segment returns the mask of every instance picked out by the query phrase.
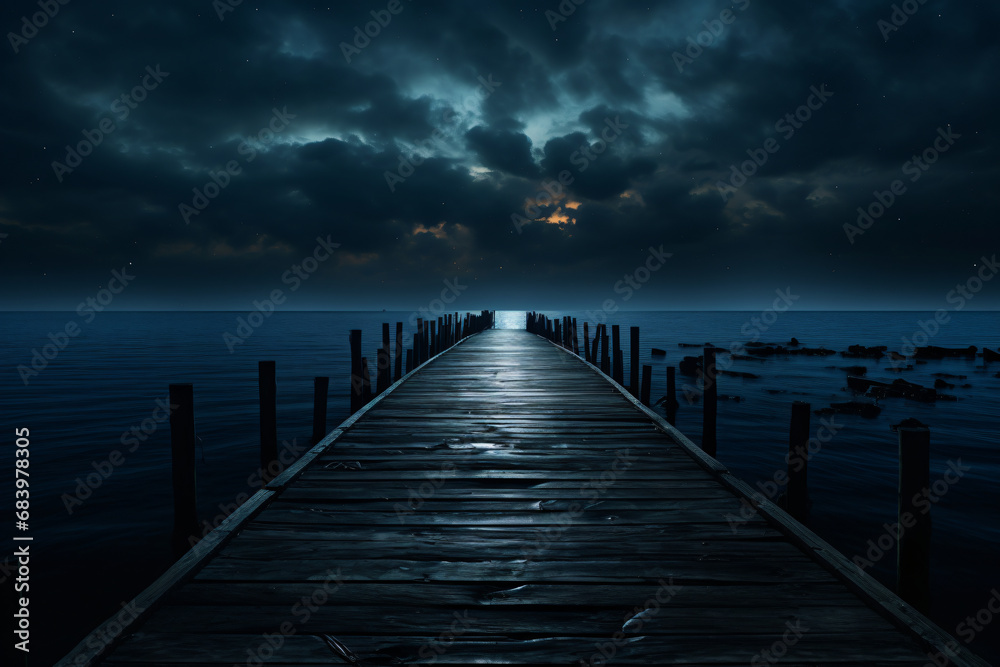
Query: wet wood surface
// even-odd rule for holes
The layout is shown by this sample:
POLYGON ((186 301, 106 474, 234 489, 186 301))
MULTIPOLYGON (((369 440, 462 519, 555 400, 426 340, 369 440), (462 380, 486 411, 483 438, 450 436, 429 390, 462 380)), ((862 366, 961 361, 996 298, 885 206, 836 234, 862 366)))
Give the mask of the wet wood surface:
POLYGON ((230 540, 157 599, 156 605, 102 663, 109 665, 338 665, 342 664, 695 665, 796 664, 924 665, 927 649, 763 516, 741 517, 742 499, 592 368, 546 341, 524 331, 490 330, 464 341, 403 380, 250 515, 230 540))

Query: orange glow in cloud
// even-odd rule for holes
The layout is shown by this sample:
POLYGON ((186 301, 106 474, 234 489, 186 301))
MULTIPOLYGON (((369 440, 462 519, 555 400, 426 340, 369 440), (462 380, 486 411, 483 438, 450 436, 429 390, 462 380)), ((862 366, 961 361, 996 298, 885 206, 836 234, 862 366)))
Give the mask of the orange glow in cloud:
POLYGON ((444 230, 445 223, 442 222, 433 227, 428 228, 421 224, 416 225, 412 233, 414 235, 427 233, 438 239, 447 239, 447 234, 444 230))
POLYGON ((576 223, 576 218, 570 218, 568 214, 563 211, 562 207, 558 207, 556 211, 551 214, 546 218, 543 218, 543 221, 549 224, 553 224, 561 226, 565 225, 574 224, 576 223))

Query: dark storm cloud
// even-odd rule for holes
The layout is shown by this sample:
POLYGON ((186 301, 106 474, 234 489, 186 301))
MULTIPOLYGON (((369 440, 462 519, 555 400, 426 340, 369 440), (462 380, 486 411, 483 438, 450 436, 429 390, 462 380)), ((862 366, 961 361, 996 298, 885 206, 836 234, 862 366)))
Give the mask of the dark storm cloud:
MULTIPOLYGON (((675 258, 635 307, 756 307, 727 299, 725 286, 738 282, 743 294, 794 285, 803 293, 802 307, 822 307, 839 293, 840 303, 936 306, 955 282, 965 279, 982 254, 1000 251, 996 225, 997 7, 984 3, 929 2, 891 30, 892 3, 683 2, 623 3, 589 0, 564 17, 556 3, 424 1, 380 2, 321 7, 304 3, 242 3, 221 14, 206 2, 68 4, 34 33, 21 22, 39 9, 31 2, 8 3, 0 19, 9 49, 3 63, 0 268, 6 307, 71 307, 129 261, 138 277, 120 307, 243 307, 327 235, 342 246, 291 307, 417 306, 446 277, 470 278, 469 298, 508 298, 495 306, 592 304, 653 245, 668 244, 675 258), (898 179, 906 189, 860 236, 844 230, 898 179), (956 137, 933 164, 906 164, 932 147, 941 130, 956 137)), ((985 291, 978 304, 997 306, 1000 296, 985 291)))
POLYGON ((538 175, 538 168, 531 156, 531 141, 525 134, 504 130, 494 131, 478 126, 471 129, 466 135, 470 149, 476 152, 484 165, 518 176, 532 177, 538 175))

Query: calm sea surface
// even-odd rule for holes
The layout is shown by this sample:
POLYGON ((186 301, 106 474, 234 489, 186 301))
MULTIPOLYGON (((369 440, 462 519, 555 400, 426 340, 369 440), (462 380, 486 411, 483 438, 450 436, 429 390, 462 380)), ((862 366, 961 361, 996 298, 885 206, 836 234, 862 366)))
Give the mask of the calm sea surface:
MULTIPOLYGON (((222 334, 236 331, 238 313, 100 313, 89 323, 74 313, 0 313, 4 460, 13 467, 14 428, 31 429, 32 641, 31 664, 48 665, 168 568, 171 519, 169 428, 161 421, 145 440, 127 438, 131 427, 152 429, 170 383, 193 382, 199 444, 199 512, 207 521, 220 514, 241 494, 256 491, 249 480, 258 467, 257 361, 277 361, 279 438, 293 448, 307 446, 311 430, 312 377, 323 374, 331 378, 328 424, 332 427, 348 416, 348 330, 362 328, 365 351, 371 359, 381 337, 381 322, 403 321, 407 347, 412 340, 410 313, 275 313, 230 353, 222 334), (18 371, 71 321, 82 329, 26 386, 18 371), (125 457, 96 488, 79 486, 117 450, 125 457)), ((849 557, 865 554, 896 518, 897 440, 889 425, 914 416, 930 426, 932 434, 932 482, 959 461, 970 470, 933 505, 933 619, 948 631, 969 638, 959 623, 984 607, 1000 583, 1000 387, 1000 365, 961 359, 928 362, 898 375, 887 371, 888 363, 837 357, 772 357, 763 362, 736 361, 731 369, 757 373, 760 379, 720 378, 718 393, 743 399, 719 402, 718 458, 751 485, 768 482, 783 466, 791 401, 804 400, 816 408, 849 399, 841 366, 867 365, 869 377, 890 380, 896 377, 931 386, 937 372, 968 376, 949 391, 960 400, 930 404, 885 398, 878 419, 838 415, 836 436, 810 461, 809 480, 814 505, 810 527, 849 557)), ((628 325, 642 327, 641 363, 653 365, 653 399, 665 394, 665 367, 699 351, 677 347, 679 343, 712 343, 724 347, 753 340, 784 343, 794 336, 805 346, 845 350, 850 344, 885 345, 898 351, 930 313, 785 312, 763 332, 750 319, 762 313, 714 312, 619 312, 610 321, 623 326, 623 344, 628 347, 628 325), (650 347, 667 349, 667 357, 651 357, 650 347)), ((931 345, 1000 347, 1000 313, 960 312, 939 329, 931 345)), ((1000 661, 999 622, 977 633, 970 646, 991 661, 1000 661)), ((701 406, 681 403, 676 426, 696 442, 700 442, 701 406)), ((892 552, 868 569, 891 588, 895 577, 892 552)), ((523 327, 523 313, 499 314, 500 326, 523 327)), ((549 316, 573 315, 579 319, 581 337, 586 313, 546 311, 549 316)), ((13 497, 12 477, 3 475, 2 495, 13 497)))

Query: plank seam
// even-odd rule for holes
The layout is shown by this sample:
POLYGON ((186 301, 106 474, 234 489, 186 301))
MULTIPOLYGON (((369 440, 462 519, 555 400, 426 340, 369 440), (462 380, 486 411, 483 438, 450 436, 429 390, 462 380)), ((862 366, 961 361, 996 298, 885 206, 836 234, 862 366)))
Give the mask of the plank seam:
POLYGON ((974 654, 944 630, 865 572, 861 571, 842 554, 808 528, 768 499, 757 500, 750 485, 736 477, 720 462, 706 453, 685 435, 594 365, 576 353, 538 334, 534 334, 559 350, 577 359, 586 367, 603 378, 621 393, 625 399, 646 416, 700 465, 736 495, 749 503, 773 526, 783 534, 804 553, 843 583, 871 608, 916 641, 924 649, 943 654, 951 665, 962 667, 990 667, 989 663, 974 654))
POLYGON ((227 544, 289 484, 300 475, 309 464, 335 444, 336 440, 356 422, 404 382, 425 368, 432 362, 482 332, 476 332, 435 355, 402 377, 335 428, 287 469, 257 492, 204 537, 160 576, 126 605, 141 610, 135 617, 125 623, 117 620, 118 613, 106 620, 85 636, 69 653, 56 663, 54 667, 86 667, 106 657, 126 639, 139 629, 143 622, 161 605, 164 598, 177 587, 189 581, 227 544), (102 632, 112 624, 123 628, 109 641, 102 639, 110 633, 102 632))

